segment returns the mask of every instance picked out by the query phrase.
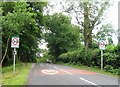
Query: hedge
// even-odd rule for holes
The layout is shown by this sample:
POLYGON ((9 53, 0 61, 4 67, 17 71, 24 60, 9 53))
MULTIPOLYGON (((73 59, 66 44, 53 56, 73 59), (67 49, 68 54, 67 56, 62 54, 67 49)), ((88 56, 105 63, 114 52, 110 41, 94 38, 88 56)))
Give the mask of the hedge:
MULTIPOLYGON (((62 62, 67 63, 69 62, 70 63, 82 65, 89 66, 89 67, 92 66, 99 67, 100 69, 101 59, 101 54, 100 49, 90 49, 86 51, 85 50, 85 49, 78 51, 74 51, 66 53, 60 55, 59 58, 62 62)), ((118 74, 119 69, 120 65, 120 45, 115 46, 113 45, 108 45, 106 48, 106 50, 104 50, 104 70, 115 74, 118 74)))

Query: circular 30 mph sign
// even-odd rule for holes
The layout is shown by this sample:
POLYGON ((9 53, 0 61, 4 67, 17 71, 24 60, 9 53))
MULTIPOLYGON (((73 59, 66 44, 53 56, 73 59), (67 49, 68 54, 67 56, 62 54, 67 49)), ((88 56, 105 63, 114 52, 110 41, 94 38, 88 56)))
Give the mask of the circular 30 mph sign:
POLYGON ((11 48, 19 48, 19 37, 15 36, 13 36, 11 42, 11 48))
POLYGON ((105 48, 106 42, 102 40, 99 42, 99 47, 101 50, 105 50, 105 48))

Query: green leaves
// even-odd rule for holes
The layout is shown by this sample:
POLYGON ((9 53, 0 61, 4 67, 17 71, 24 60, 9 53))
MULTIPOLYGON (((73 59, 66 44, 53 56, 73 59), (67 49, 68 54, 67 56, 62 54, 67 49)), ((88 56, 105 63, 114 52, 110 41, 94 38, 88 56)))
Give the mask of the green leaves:
POLYGON ((35 20, 32 18, 34 15, 34 13, 26 12, 27 10, 26 11, 27 7, 27 5, 24 1, 24 4, 23 2, 21 3, 20 1, 19 3, 15 3, 14 9, 12 13, 11 12, 7 12, 9 13, 5 15, 7 16, 4 16, 2 20, 3 20, 3 25, 2 23, 3 29, 5 29, 10 30, 8 31, 12 34, 11 35, 15 34, 13 33, 20 34, 21 31, 23 31, 23 27, 27 24, 32 23, 30 24, 35 24, 35 20), (21 7, 22 6, 24 7, 21 7))
MULTIPOLYGON (((9 3, 3 2, 2 11, 3 9, 2 24, 2 30, 3 28, 2 35, 4 40, 3 41, 3 54, 6 46, 6 41, 9 36, 18 35, 19 35, 20 39, 20 47, 18 51, 18 55, 20 60, 25 62, 30 61, 35 61, 35 58, 38 46, 38 43, 41 38, 41 32, 42 34, 41 29, 42 31, 41 24, 42 26, 44 22, 43 18, 44 19, 42 12, 43 7, 42 6, 41 4, 44 4, 42 3, 37 3, 37 6, 34 2, 33 5, 30 5, 30 3, 22 2, 15 2, 9 3), (32 8, 36 8, 40 10, 41 10, 40 16, 39 14, 38 16, 39 12, 35 11, 37 10, 32 8), (37 19, 39 22, 41 19, 41 23, 40 21, 38 25, 37 19), (37 7, 40 5, 41 7, 37 7), (8 9, 10 10, 7 10, 8 9)), ((10 41, 9 44, 9 49, 8 47, 9 53, 7 55, 8 59, 12 58, 11 51, 12 51, 10 47, 10 41)), ((7 57, 6 60, 7 62, 7 57)))
POLYGON ((80 47, 79 45, 80 43, 79 39, 80 35, 80 33, 77 26, 71 24, 71 19, 68 17, 64 15, 60 14, 55 14, 50 16, 48 16, 50 15, 46 16, 46 24, 48 28, 48 29, 45 36, 46 36, 46 40, 48 43, 49 53, 53 55, 56 58, 62 53, 68 52, 70 50, 74 50, 80 47))
POLYGON ((114 30, 113 30, 111 25, 109 24, 105 24, 107 25, 103 25, 97 33, 97 39, 100 40, 100 39, 105 40, 107 36, 108 37, 111 38, 113 33, 114 33, 114 30))

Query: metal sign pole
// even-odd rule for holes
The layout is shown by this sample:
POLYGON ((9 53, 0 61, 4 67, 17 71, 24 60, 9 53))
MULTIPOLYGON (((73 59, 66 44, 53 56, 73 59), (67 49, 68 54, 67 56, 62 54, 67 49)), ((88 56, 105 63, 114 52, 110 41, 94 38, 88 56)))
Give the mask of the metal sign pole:
POLYGON ((103 70, 103 50, 101 48, 101 70, 103 70))
POLYGON ((11 43, 11 48, 15 48, 13 50, 13 58, 14 56, 13 63, 13 72, 15 72, 15 58, 17 53, 16 48, 19 48, 19 36, 12 36, 11 43))
POLYGON ((16 53, 16 49, 15 47, 13 53, 14 57, 13 68, 13 72, 15 72, 15 59, 16 53))

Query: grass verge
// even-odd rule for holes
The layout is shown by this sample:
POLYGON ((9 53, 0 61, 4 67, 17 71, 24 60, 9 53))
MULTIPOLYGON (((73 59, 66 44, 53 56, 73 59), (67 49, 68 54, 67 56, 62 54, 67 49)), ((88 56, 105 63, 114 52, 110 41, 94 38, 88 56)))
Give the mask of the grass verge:
POLYGON ((31 68, 32 64, 30 63, 18 63, 20 64, 16 64, 16 71, 14 74, 12 70, 13 68, 13 66, 4 67, 2 70, 2 85, 26 85, 27 81, 28 74, 31 68))
POLYGON ((87 70, 99 73, 104 74, 115 77, 118 77, 118 75, 113 74, 109 72, 107 72, 103 71, 105 70, 101 71, 100 68, 95 67, 91 67, 80 65, 76 65, 68 63, 59 63, 59 64, 72 67, 75 68, 87 70))

